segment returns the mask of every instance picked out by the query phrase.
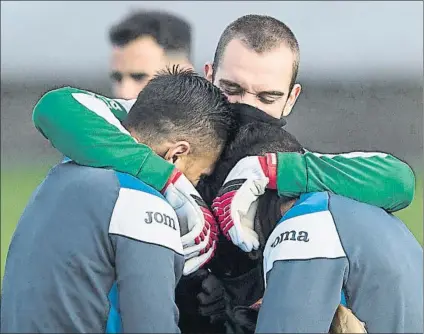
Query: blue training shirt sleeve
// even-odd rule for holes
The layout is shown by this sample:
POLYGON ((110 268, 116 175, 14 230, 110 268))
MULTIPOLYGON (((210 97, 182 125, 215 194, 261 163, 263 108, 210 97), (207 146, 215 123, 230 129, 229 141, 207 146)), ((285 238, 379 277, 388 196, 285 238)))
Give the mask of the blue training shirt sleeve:
POLYGON ((259 315, 256 329, 256 333, 298 333, 305 332, 328 333, 333 318, 337 308, 341 301, 341 293, 348 270, 348 262, 331 214, 323 203, 329 201, 325 193, 319 193, 314 197, 305 197, 305 201, 300 203, 286 214, 282 221, 278 224, 268 239, 264 253, 264 271, 266 283, 265 293, 259 315))
POLYGON ((170 333, 179 333, 178 324, 178 310, 175 303, 175 287, 182 274, 184 261, 178 221, 175 213, 168 203, 154 190, 128 175, 118 174, 118 178, 121 184, 119 196, 112 214, 109 231, 115 251, 116 285, 122 333, 151 333, 155 332, 170 333))

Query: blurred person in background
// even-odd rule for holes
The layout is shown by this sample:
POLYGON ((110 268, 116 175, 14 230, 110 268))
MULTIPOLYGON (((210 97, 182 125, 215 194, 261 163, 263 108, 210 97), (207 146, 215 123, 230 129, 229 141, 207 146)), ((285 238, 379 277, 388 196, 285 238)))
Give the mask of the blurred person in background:
POLYGON ((113 93, 115 97, 125 99, 135 99, 139 93, 157 71, 166 67, 179 64, 185 68, 194 69, 191 63, 192 35, 192 29, 189 23, 183 19, 172 14, 160 11, 138 11, 128 16, 109 30, 109 38, 112 48, 110 70, 110 77, 112 81, 113 93))

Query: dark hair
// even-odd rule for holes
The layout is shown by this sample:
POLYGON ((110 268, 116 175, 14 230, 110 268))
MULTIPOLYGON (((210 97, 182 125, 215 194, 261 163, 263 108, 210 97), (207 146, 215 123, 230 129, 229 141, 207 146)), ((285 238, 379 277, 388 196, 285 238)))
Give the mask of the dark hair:
POLYGON ((177 64, 172 67, 161 71, 149 81, 147 85, 140 93, 123 124, 128 129, 134 130, 147 145, 153 146, 162 140, 185 140, 191 143, 192 153, 198 148, 209 151, 213 149, 221 150, 227 140, 229 131, 234 127, 230 103, 217 87, 191 70, 185 69, 180 69, 177 64))
POLYGON ((298 42, 294 34, 286 24, 272 17, 263 15, 246 15, 239 18, 226 27, 220 38, 216 49, 213 64, 215 74, 228 44, 235 39, 239 39, 249 48, 260 54, 271 50, 279 46, 283 43, 289 47, 295 56, 295 60, 293 63, 293 68, 290 89, 291 90, 296 80, 298 72, 300 52, 298 42))
POLYGON ((218 192, 219 188, 223 185, 225 179, 232 168, 244 157, 251 156, 263 155, 267 153, 278 152, 296 152, 303 153, 303 148, 295 137, 277 125, 258 121, 254 121, 240 127, 232 137, 232 141, 228 143, 222 155, 215 168, 214 173, 210 176, 203 180, 202 184, 199 189, 202 191, 202 196, 209 205, 218 192))
MULTIPOLYGON (((212 175, 202 179, 197 188, 206 203, 210 205, 213 199, 214 199, 228 174, 238 161, 247 156, 263 155, 267 153, 280 152, 293 152, 304 153, 304 150, 295 137, 283 129, 278 125, 266 123, 258 121, 254 121, 248 124, 242 125, 234 136, 232 141, 228 144, 220 158, 212 175)), ((276 223, 281 217, 281 206, 290 199, 286 197, 278 196, 277 191, 271 190, 266 190, 265 194, 260 197, 254 225, 255 230, 258 234, 261 248, 258 252, 253 252, 248 255, 221 238, 220 244, 217 250, 217 260, 211 264, 213 270, 219 272, 224 268, 231 268, 234 276, 240 275, 247 272, 255 266, 260 264, 259 258, 260 258, 267 238, 272 231, 276 223)))
POLYGON ((140 37, 145 36, 151 36, 165 51, 165 53, 182 53, 190 59, 191 53, 191 33, 192 29, 190 24, 183 19, 172 14, 160 11, 140 11, 126 17, 123 21, 112 27, 109 32, 109 38, 112 44, 118 46, 123 46, 140 37))

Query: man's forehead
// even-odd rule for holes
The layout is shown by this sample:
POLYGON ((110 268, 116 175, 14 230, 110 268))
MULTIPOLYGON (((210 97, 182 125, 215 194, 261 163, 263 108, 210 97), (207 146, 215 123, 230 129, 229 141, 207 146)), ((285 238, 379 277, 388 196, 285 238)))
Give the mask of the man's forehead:
POLYGON ((111 65, 115 68, 125 68, 122 70, 137 70, 155 68, 160 64, 163 58, 164 52, 162 48, 150 37, 143 37, 135 40, 122 47, 114 46, 112 49, 111 65))
POLYGON ((235 39, 228 44, 220 61, 217 71, 217 79, 223 79, 234 82, 246 88, 257 91, 278 90, 286 90, 290 83, 293 67, 294 56, 290 49, 284 46, 278 47, 273 50, 259 54, 248 48, 239 40, 235 39))

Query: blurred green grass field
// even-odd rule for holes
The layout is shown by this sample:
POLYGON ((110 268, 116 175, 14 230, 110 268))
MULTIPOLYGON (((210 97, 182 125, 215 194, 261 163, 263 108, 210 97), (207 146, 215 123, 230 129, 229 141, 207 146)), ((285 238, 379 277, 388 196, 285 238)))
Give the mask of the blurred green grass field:
MULTIPOLYGON (((2 170, 1 173, 1 280, 3 277, 3 273, 8 247, 16 224, 29 198, 34 190, 44 178, 51 166, 45 166, 29 170, 19 168, 11 170, 2 170)), ((422 177, 417 177, 416 190, 414 201, 409 207, 396 213, 409 227, 421 244, 423 244, 423 188, 422 177)))

